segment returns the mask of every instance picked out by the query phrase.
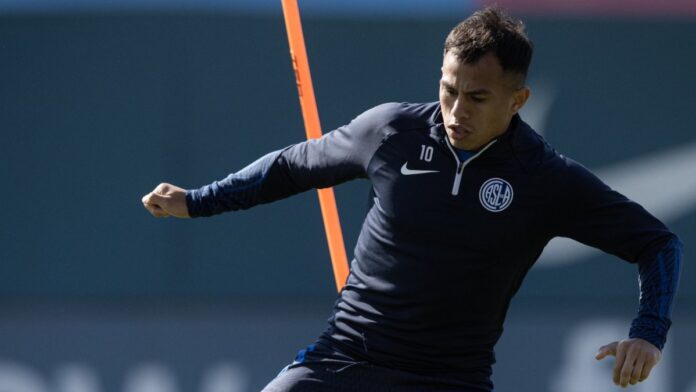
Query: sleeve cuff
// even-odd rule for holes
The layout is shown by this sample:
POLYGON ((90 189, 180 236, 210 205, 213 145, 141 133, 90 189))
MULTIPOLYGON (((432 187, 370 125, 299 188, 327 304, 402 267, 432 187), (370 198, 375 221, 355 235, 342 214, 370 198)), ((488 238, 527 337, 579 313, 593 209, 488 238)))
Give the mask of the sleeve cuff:
POLYGON ((662 350, 665 344, 667 336, 667 333, 671 324, 671 321, 667 319, 661 319, 650 317, 639 317, 633 320, 629 334, 629 338, 639 338, 647 341, 655 345, 658 349, 662 350))
POLYGON ((186 202, 188 213, 191 218, 199 217, 200 215, 198 206, 200 205, 200 192, 197 190, 186 190, 186 202))

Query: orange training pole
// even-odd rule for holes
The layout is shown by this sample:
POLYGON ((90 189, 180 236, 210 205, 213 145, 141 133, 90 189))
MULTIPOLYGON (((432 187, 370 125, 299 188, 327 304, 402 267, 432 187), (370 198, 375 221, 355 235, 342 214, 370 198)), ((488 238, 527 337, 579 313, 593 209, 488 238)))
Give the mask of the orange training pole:
MULTIPOLYGON (((281 0, 289 42, 291 59, 296 76, 296 80, 306 132, 308 139, 320 138, 322 134, 309 66, 298 7, 296 0, 281 0)), ((318 189, 319 198, 337 289, 340 291, 344 284, 348 275, 349 269, 335 198, 332 188, 318 189)))

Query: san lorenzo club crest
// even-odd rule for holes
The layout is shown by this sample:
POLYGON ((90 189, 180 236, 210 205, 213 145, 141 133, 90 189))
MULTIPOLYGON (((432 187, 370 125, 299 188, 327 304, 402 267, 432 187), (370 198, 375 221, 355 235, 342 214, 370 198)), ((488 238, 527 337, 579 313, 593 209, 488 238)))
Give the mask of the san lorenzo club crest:
POLYGON ((491 178, 484 182, 479 191, 479 198, 481 203, 486 210, 493 212, 500 212, 506 209, 511 203, 513 199, 513 187, 506 181, 499 178, 491 178))

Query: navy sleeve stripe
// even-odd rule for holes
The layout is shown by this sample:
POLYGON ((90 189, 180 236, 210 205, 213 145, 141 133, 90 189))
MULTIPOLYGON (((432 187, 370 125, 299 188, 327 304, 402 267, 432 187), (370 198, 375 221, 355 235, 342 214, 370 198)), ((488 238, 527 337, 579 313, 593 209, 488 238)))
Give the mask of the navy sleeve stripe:
POLYGON ((678 288, 683 250, 683 246, 678 238, 674 237, 656 254, 653 260, 642 262, 639 268, 641 293, 638 317, 633 322, 629 336, 633 338, 641 338, 650 342, 662 349, 665 343, 667 333, 671 324, 671 316, 674 296, 678 288))

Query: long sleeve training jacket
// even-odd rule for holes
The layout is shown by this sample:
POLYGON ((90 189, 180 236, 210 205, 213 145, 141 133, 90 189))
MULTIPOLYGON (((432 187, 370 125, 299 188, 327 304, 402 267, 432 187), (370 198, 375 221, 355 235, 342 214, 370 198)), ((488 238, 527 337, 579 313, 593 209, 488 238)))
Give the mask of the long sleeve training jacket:
POLYGON ((581 165, 557 152, 516 115, 507 131, 462 163, 446 136, 438 102, 425 104, 389 103, 370 109, 348 124, 317 139, 296 144, 267 155, 242 170, 212 184, 186 192, 190 216, 207 216, 278 200, 306 190, 333 186, 356 178, 366 178, 372 183, 374 199, 361 229, 349 275, 321 341, 364 361, 414 371, 475 371, 489 369, 494 361, 493 348, 500 336, 510 300, 547 243, 555 236, 569 237, 639 265, 641 294, 638 314, 631 327, 630 336, 643 338, 662 349, 669 326, 672 300, 677 286, 682 252, 679 239, 640 206, 611 189, 581 165))

